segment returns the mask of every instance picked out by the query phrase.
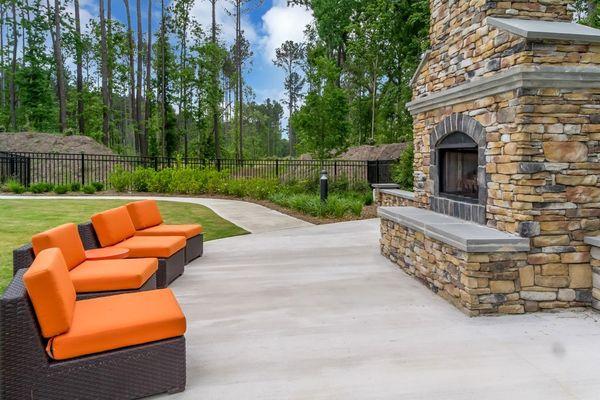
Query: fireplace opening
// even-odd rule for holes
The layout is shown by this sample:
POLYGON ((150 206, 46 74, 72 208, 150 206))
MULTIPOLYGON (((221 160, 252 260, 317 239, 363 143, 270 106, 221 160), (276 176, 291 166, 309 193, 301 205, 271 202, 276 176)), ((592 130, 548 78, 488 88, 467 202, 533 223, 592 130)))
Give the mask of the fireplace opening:
POLYGON ((478 202, 479 187, 478 182, 478 150, 477 145, 470 137, 463 133, 459 132, 454 132, 446 137, 438 143, 437 147, 439 158, 440 175, 439 184, 439 192, 441 196, 463 201, 474 203, 478 202))

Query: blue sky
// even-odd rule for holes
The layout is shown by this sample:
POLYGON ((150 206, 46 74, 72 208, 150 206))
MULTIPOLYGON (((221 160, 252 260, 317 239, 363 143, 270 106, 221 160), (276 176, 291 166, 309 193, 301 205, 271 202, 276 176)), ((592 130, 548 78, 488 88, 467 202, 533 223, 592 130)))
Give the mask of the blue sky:
MULTIPOLYGON (((247 66, 247 71, 245 77, 247 84, 254 89, 257 101, 261 102, 268 98, 279 100, 283 99, 283 73, 273 65, 272 60, 276 48, 286 40, 302 41, 305 26, 312 21, 312 16, 309 11, 301 7, 287 7, 287 0, 265 0, 263 4, 254 8, 249 14, 244 16, 242 24, 246 35, 252 46, 253 52, 252 64, 247 66)), ((235 30, 235 23, 233 17, 227 14, 226 8, 231 9, 233 5, 227 0, 220 0, 218 4, 217 19, 221 29, 221 38, 230 45, 233 41, 235 30)), ((210 3, 206 0, 196 0, 192 10, 192 16, 208 29, 211 20, 210 9, 210 3)), ((82 22, 83 26, 91 18, 95 18, 98 14, 98 0, 80 0, 82 22)), ((122 0, 112 0, 113 8, 113 17, 125 22, 125 10, 122 0)), ((156 27, 160 17, 160 0, 153 0, 153 7, 154 11, 153 22, 156 27)), ((141 0, 142 4, 144 31, 146 28, 146 20, 147 0, 141 0)), ((130 0, 131 11, 134 29, 136 25, 135 16, 135 0, 130 0)), ((170 0, 165 0, 166 4, 170 4, 170 0)))

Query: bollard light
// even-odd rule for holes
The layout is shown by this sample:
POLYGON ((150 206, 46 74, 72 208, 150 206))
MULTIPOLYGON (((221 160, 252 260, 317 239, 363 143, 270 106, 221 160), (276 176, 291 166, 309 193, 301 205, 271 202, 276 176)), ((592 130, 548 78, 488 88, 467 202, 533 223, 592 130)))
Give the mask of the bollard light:
POLYGON ((320 182, 320 197, 322 202, 326 202, 328 198, 328 176, 327 171, 323 170, 321 173, 320 182))

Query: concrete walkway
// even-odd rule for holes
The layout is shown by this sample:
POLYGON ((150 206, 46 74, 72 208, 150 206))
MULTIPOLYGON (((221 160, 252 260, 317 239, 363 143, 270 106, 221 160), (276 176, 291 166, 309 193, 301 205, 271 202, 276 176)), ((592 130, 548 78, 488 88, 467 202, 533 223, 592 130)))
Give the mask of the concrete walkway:
POLYGON ((206 243, 205 256, 188 266, 185 275, 171 285, 187 314, 188 386, 184 393, 159 398, 217 400, 286 399, 391 399, 478 399, 599 399, 600 388, 597 369, 600 359, 600 316, 591 312, 568 312, 469 319, 378 254, 378 220, 369 220, 278 231, 219 240, 206 243))
POLYGON ((146 198, 164 201, 169 201, 199 204, 207 207, 211 209, 217 214, 249 232, 256 233, 269 232, 300 227, 305 227, 312 226, 312 224, 287 215, 260 205, 248 202, 224 199, 185 197, 163 197, 141 196, 28 196, 0 195, 0 199, 53 199, 57 200, 66 199, 105 199, 128 200, 138 200, 146 198))

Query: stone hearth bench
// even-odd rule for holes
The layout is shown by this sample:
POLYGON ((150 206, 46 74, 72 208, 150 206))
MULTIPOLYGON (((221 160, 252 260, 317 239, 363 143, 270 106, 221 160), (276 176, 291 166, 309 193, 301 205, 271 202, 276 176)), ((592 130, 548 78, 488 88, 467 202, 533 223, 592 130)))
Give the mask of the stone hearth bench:
POLYGON ((520 269, 527 266, 527 258, 530 248, 529 239, 523 238, 480 225, 415 207, 379 207, 378 214, 381 219, 381 248, 382 254, 398 265, 407 273, 417 278, 433 291, 449 301, 470 316, 493 313, 508 313, 512 314, 525 312, 524 303, 520 296, 520 269))

